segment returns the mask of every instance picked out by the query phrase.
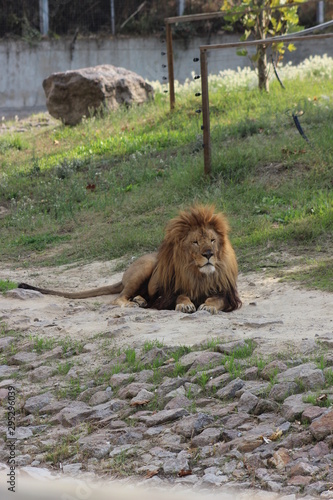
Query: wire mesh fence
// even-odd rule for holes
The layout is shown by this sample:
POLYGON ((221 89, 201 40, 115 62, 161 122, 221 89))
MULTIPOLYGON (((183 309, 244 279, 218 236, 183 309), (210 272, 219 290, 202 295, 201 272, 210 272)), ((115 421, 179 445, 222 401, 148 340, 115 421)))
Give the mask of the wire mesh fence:
POLYGON ((73 33, 79 29, 82 34, 101 33, 111 33, 113 25, 115 31, 120 32, 124 26, 128 30, 134 29, 139 18, 143 29, 152 29, 149 23, 153 21, 157 28, 162 22, 166 15, 174 15, 176 11, 176 0, 160 4, 155 0, 30 0, 0 0, 0 37, 9 36, 25 37, 29 35, 40 33, 43 22, 43 15, 48 17, 48 26, 47 34, 52 35, 64 35, 73 33))
MULTIPOLYGON (((154 33, 158 33, 163 26, 165 18, 182 15, 189 15, 216 12, 220 10, 221 4, 220 0, 167 0, 162 2, 158 0, 9 0, 0 0, 0 38, 8 37, 34 38, 41 35, 58 36, 73 34, 79 30, 82 35, 86 35, 99 33, 148 35, 154 33)), ((216 19, 196 24, 195 27, 189 23, 184 26, 176 26, 179 36, 185 38, 198 33, 218 32, 223 26, 223 21, 216 19)), ((300 6, 300 13, 301 23, 307 26, 312 25, 316 22, 317 6, 313 5, 300 6)), ((318 0, 324 7, 325 18, 330 19, 333 14, 333 0, 318 0)))
MULTIPOLYGON (((176 16, 180 14, 180 7, 182 6, 181 14, 188 14, 220 9, 219 1, 215 0, 168 0, 164 2, 157 0, 10 0, 0 0, 0 38, 7 37, 21 37, 26 38, 46 34, 50 36, 58 36, 74 34, 78 29, 82 35, 86 35, 99 33, 148 35, 158 32, 164 25, 164 19, 171 16, 176 16)), ((203 25, 202 29, 207 29, 207 25, 203 25)), ((220 23, 214 28, 219 29, 220 23)))

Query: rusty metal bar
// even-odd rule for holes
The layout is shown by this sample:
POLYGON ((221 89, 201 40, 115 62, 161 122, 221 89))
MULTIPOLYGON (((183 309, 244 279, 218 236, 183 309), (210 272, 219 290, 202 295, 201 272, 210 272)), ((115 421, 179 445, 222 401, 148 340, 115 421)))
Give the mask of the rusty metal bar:
POLYGON ((207 50, 200 50, 201 81, 202 97, 202 107, 203 127, 202 125, 203 133, 204 164, 204 172, 207 176, 211 174, 211 148, 210 127, 209 104, 208 74, 207 54, 207 50))
MULTIPOLYGON (((261 45, 269 45, 278 41, 283 41, 287 42, 294 41, 317 40, 318 39, 331 38, 333 37, 333 33, 329 34, 315 35, 300 36, 292 35, 284 35, 276 37, 267 38, 263 40, 256 40, 240 42, 236 42, 221 44, 210 45, 206 45, 200 46, 200 50, 216 50, 229 48, 236 47, 241 47, 261 45)), ((333 26, 333 20, 332 23, 333 26)))
POLYGON ((170 110, 173 110, 175 106, 175 100, 174 77, 173 54, 172 36, 172 32, 171 25, 167 23, 166 26, 166 41, 167 51, 168 73, 169 88, 170 100, 170 110))
MULTIPOLYGON (((187 22, 191 22, 200 21, 222 17, 230 14, 230 11, 219 11, 215 12, 205 13, 198 14, 188 15, 165 18, 165 22, 172 24, 187 22)), ((290 8, 296 6, 302 6, 319 1, 317 0, 308 0, 302 3, 296 2, 285 4, 281 4, 273 6, 263 6, 255 8, 249 8, 244 10, 244 13, 249 12, 260 12, 264 10, 277 10, 281 8, 290 8)))

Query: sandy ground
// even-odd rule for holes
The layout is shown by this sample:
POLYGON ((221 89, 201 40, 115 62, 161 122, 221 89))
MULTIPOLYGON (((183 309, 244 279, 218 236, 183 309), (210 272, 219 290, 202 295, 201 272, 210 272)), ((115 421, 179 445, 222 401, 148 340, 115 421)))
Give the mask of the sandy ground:
MULTIPOLYGON (((278 278, 268 277, 263 274, 239 275, 238 286, 243 305, 238 311, 213 315, 203 311, 189 315, 172 311, 145 310, 137 308, 121 308, 110 305, 114 295, 81 300, 71 300, 53 296, 43 296, 35 292, 23 291, 19 294, 15 291, 0 296, 0 320, 4 321, 9 328, 24 330, 38 334, 61 337, 67 335, 82 340, 87 340, 96 334, 102 333, 116 340, 117 345, 141 345, 144 341, 157 339, 168 345, 192 345, 213 338, 219 338, 223 341, 242 338, 247 339, 254 338, 263 340, 264 350, 286 349, 293 344, 302 345, 312 344, 316 338, 333 337, 333 294, 302 289, 298 286, 279 282, 278 278)), ((113 273, 115 261, 79 265, 63 266, 53 268, 27 268, 3 265, 0 274, 0 279, 5 279, 58 289, 76 290, 96 287, 116 282, 121 278, 121 273, 113 273)))

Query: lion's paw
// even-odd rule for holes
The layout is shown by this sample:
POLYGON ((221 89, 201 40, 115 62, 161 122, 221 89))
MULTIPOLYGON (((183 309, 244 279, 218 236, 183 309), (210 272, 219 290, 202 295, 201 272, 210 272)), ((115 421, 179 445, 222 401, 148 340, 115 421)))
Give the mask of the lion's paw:
POLYGON ((181 304, 177 304, 175 310, 180 312, 187 313, 193 313, 197 310, 196 309, 193 303, 189 304, 185 304, 179 303, 181 304))
POLYGON ((137 302, 132 301, 128 301, 128 302, 123 304, 122 307, 129 308, 135 308, 139 307, 139 304, 135 303, 137 302))
POLYGON ((213 306, 210 306, 204 303, 205 304, 201 304, 198 309, 199 310, 201 311, 202 310, 209 312, 211 314, 217 314, 218 312, 217 308, 213 306))
POLYGON ((146 308, 148 304, 147 305, 147 301, 141 296, 139 295, 133 298, 133 303, 137 305, 142 308, 146 308))

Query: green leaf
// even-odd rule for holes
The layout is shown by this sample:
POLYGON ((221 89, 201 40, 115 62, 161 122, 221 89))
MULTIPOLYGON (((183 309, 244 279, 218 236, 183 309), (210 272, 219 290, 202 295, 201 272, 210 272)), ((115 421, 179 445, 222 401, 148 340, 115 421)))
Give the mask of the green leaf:
POLYGON ((250 57, 251 61, 256 62, 258 61, 260 53, 259 55, 259 52, 257 52, 257 53, 253 55, 250 57))
POLYGON ((288 44, 287 48, 289 52, 291 52, 297 50, 294 44, 290 43, 291 44, 288 44))
POLYGON ((237 55, 242 56, 246 56, 248 53, 249 52, 245 49, 239 49, 236 51, 237 55))

